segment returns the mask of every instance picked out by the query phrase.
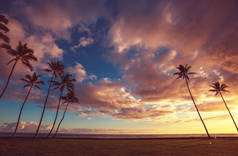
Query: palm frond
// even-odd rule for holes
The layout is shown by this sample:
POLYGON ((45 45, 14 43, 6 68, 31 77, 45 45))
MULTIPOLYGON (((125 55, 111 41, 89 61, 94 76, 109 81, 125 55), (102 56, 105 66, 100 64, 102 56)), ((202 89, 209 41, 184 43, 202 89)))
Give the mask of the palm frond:
POLYGON ((48 69, 43 69, 43 71, 48 72, 52 72, 52 70, 48 69))
POLYGON ((39 84, 44 85, 44 82, 42 81, 38 81, 35 83, 39 84))
POLYGON ((12 63, 14 61, 18 61, 15 59, 16 58, 12 59, 6 64, 8 65, 12 63))
POLYGON ((9 32, 8 26, 7 28, 5 25, 4 25, 0 23, 0 29, 4 31, 5 33, 9 32))
POLYGON ((28 62, 22 61, 22 63, 32 71, 33 71, 33 69, 32 65, 28 62))
POLYGON ((25 86, 24 84, 24 88, 32 86, 30 84, 26 84, 25 86))
POLYGON ((213 89, 208 90, 212 92, 217 92, 217 90, 213 89))
POLYGON ((0 14, 0 22, 3 22, 4 24, 8 24, 8 18, 7 20, 6 16, 0 14))
POLYGON ((10 41, 9 37, 1 32, 0 33, 0 40, 1 38, 4 42, 9 43, 10 41))
POLYGON ((11 50, 11 46, 8 44, 3 43, 3 44, 0 45, 0 48, 3 48, 7 50, 11 50))
POLYGON ((18 59, 17 56, 18 55, 17 51, 16 51, 13 49, 8 49, 7 52, 9 54, 12 56, 13 56, 18 59))
POLYGON ((37 89, 41 90, 41 89, 38 85, 34 85, 37 89))
POLYGON ((24 78, 19 79, 27 83, 30 83, 30 81, 24 78))

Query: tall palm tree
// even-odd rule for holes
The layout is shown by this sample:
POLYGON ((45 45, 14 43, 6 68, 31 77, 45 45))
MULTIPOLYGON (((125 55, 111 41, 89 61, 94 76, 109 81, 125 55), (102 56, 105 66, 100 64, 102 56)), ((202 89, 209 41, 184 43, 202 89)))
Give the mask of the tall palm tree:
POLYGON ((178 71, 179 72, 174 73, 174 75, 178 75, 177 79, 180 79, 181 78, 185 80, 187 88, 189 92, 191 98, 193 102, 197 112, 204 127, 206 131, 208 137, 210 140, 210 136, 205 124, 201 116, 197 106, 194 99, 192 94, 190 90, 189 83, 189 75, 196 74, 193 72, 189 72, 189 71, 191 68, 192 67, 186 64, 185 66, 181 65, 180 65, 177 67, 178 71))
POLYGON ((17 49, 13 49, 8 45, 4 45, 8 47, 7 50, 8 54, 9 54, 13 57, 8 63, 8 64, 13 63, 13 65, 12 67, 9 75, 5 86, 0 94, 0 99, 1 99, 5 92, 7 88, 9 83, 14 70, 16 66, 19 61, 28 68, 29 68, 32 72, 33 68, 30 62, 31 61, 37 61, 37 59, 34 55, 34 51, 33 50, 28 48, 26 42, 24 45, 20 40, 16 48, 17 49))
POLYGON ((69 105, 69 104, 78 102, 78 98, 76 97, 75 97, 74 93, 75 95, 74 91, 70 91, 68 92, 67 92, 66 96, 62 96, 62 99, 65 101, 62 103, 66 103, 66 106, 62 117, 58 125, 55 133, 54 136, 56 136, 60 127, 61 124, 64 119, 67 109, 69 105))
POLYGON ((225 89, 228 87, 226 84, 221 84, 218 82, 214 82, 216 83, 212 83, 211 87, 213 88, 208 91, 215 92, 215 95, 218 95, 218 93, 221 97, 225 105, 225 106, 229 113, 238 132, 238 128, 236 123, 226 103, 226 102, 223 97, 222 92, 229 92, 229 91, 225 89))
POLYGON ((20 122, 22 111, 26 102, 27 101, 30 94, 32 88, 35 87, 38 89, 40 89, 39 85, 43 85, 44 83, 44 82, 39 80, 40 76, 39 74, 38 76, 38 74, 34 72, 32 75, 32 76, 27 74, 25 77, 25 78, 20 79, 26 83, 27 84, 23 86, 25 87, 23 88, 30 87, 25 98, 23 103, 22 104, 19 114, 16 126, 13 134, 11 135, 14 137, 16 133, 20 122))
POLYGON ((5 34, 10 31, 9 30, 9 29, 6 25, 8 24, 8 20, 5 16, 0 14, 0 30, 4 32, 0 32, 0 39, 2 39, 5 43, 9 44, 10 40, 8 36, 5 34))
POLYGON ((41 116, 37 129, 35 135, 35 137, 37 137, 40 129, 41 123, 42 125, 42 120, 44 116, 45 111, 48 99, 52 87, 53 81, 55 81, 56 78, 64 72, 64 65, 59 61, 50 61, 52 62, 48 62, 49 68, 43 70, 46 72, 51 73, 52 73, 51 80, 49 81, 49 85, 48 89, 44 103, 41 116))
POLYGON ((61 74, 60 77, 60 82, 54 81, 53 81, 55 88, 55 89, 59 89, 60 91, 60 95, 59 97, 57 109, 54 121, 51 129, 48 135, 48 137, 50 136, 54 128, 58 115, 59 110, 60 108, 62 96, 65 88, 69 91, 73 91, 74 87, 73 82, 77 81, 73 78, 71 78, 72 75, 68 73, 64 74, 61 74))

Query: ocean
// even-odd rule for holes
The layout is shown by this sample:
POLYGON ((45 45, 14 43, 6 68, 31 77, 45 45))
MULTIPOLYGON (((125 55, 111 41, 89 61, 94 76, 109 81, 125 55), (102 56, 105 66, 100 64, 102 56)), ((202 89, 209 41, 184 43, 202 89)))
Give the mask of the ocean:
MULTIPOLYGON (((72 134, 60 133, 55 137, 58 138, 64 138, 83 139, 168 139, 185 138, 183 139, 189 138, 193 139, 198 138, 207 138, 207 135, 205 134, 150 134, 152 135, 148 134, 72 134)), ((237 138, 238 136, 238 134, 211 134, 211 137, 218 138, 237 138)), ((26 138, 30 138, 34 136, 34 133, 19 133, 15 136, 17 137, 26 138)), ((2 138, 6 138, 11 137, 11 134, 13 133, 0 132, 0 137, 2 138)), ((46 133, 42 133, 38 136, 43 138, 47 136, 47 134, 46 133)))

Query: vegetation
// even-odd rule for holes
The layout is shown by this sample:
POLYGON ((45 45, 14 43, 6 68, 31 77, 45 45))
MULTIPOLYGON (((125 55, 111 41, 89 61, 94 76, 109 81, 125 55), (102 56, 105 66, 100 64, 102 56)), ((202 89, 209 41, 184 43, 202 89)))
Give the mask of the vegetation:
POLYGON ((55 133, 54 136, 56 136, 60 127, 61 124, 64 119, 67 109, 69 105, 69 104, 73 103, 77 103, 78 102, 78 98, 74 96, 76 95, 75 94, 73 90, 71 91, 67 91, 69 92, 65 95, 67 96, 62 96, 62 99, 65 101, 62 103, 66 103, 66 105, 62 118, 59 123, 58 125, 55 133))
POLYGON ((49 67, 50 68, 44 69, 45 72, 52 73, 51 80, 49 82, 49 87, 48 87, 46 96, 43 107, 42 113, 40 119, 35 135, 35 137, 37 137, 40 129, 40 125, 41 126, 45 111, 49 95, 50 95, 50 90, 51 92, 52 85, 56 78, 63 73, 64 69, 64 66, 58 61, 52 61, 48 63, 49 67))
POLYGON ((12 49, 10 45, 4 45, 5 49, 6 49, 7 53, 13 57, 7 64, 9 64, 13 63, 13 65, 12 67, 6 83, 5 86, 0 94, 0 99, 1 99, 5 92, 8 86, 14 70, 18 62, 20 62, 32 71, 33 69, 32 65, 31 65, 30 61, 37 61, 37 59, 34 55, 34 51, 32 49, 28 48, 26 42, 24 45, 20 40, 16 48, 17 49, 12 49))
MULTIPOLYGON (((43 71, 51 74, 45 99, 44 100, 43 107, 39 123, 36 130, 35 137, 37 137, 39 133, 44 116, 47 105, 48 100, 51 94, 52 90, 57 90, 59 93, 58 103, 54 120, 51 128, 49 132, 48 136, 50 136, 54 129, 58 116, 62 102, 63 99, 63 104, 66 104, 64 112, 62 117, 58 125, 54 136, 56 136, 63 121, 68 108, 69 104, 78 102, 78 98, 75 96, 74 89, 75 88, 74 84, 75 80, 70 73, 65 73, 64 69, 64 65, 59 61, 49 61, 48 64, 48 68, 43 70, 43 71)), ((0 15, 0 40, 4 42, 0 44, 0 48, 2 48, 12 57, 6 65, 13 64, 11 68, 10 72, 5 84, 0 93, 0 100, 6 92, 15 69, 18 63, 22 64, 33 72, 32 61, 38 61, 34 54, 34 50, 28 47, 26 43, 19 42, 14 50, 10 44, 10 40, 6 33, 10 32, 8 26, 7 28, 8 20, 4 15, 0 15)), ((19 125, 22 113, 24 106, 28 99, 32 89, 33 88, 41 89, 39 85, 43 85, 45 83, 39 80, 40 76, 35 72, 31 75, 28 74, 22 79, 26 84, 24 88, 28 87, 29 89, 20 109, 20 110, 16 126, 12 136, 15 136, 19 125)), ((201 121, 204 127, 207 134, 208 138, 210 138, 210 136, 206 126, 202 118, 193 96, 191 92, 189 84, 190 80, 189 76, 195 74, 194 72, 190 72, 191 66, 187 65, 184 66, 180 64, 177 68, 178 72, 173 74, 178 76, 177 79, 184 79, 190 96, 192 100, 201 121)), ((222 92, 226 92, 227 85, 217 82, 212 84, 212 88, 210 91, 214 92, 220 95, 230 115, 238 132, 238 128, 232 115, 223 97, 222 92)))
POLYGON ((77 81, 76 80, 70 77, 72 76, 72 75, 68 73, 64 74, 60 74, 60 82, 54 81, 53 82, 54 87, 55 85, 55 89, 59 89, 60 90, 60 94, 58 104, 56 113, 52 128, 51 129, 48 135, 48 137, 50 136, 54 128, 58 115, 59 110, 60 108, 62 96, 65 88, 69 91, 73 92, 72 91, 74 90, 74 86, 73 82, 77 81))
POLYGON ((238 131, 238 128, 236 123, 226 103, 226 102, 223 97, 222 92, 227 92, 229 91, 225 89, 228 87, 226 84, 221 84, 218 82, 213 83, 211 86, 213 88, 208 91, 215 92, 215 95, 218 95, 218 93, 221 97, 227 110, 228 110, 230 116, 235 126, 237 131, 238 131))
POLYGON ((206 126, 201 116, 197 106, 194 99, 192 94, 190 90, 189 83, 189 75, 192 75, 196 73, 188 71, 191 69, 191 66, 190 66, 186 64, 185 66, 181 65, 180 65, 177 67, 178 71, 179 72, 174 73, 174 75, 178 75, 177 79, 181 79, 180 78, 184 79, 188 90, 191 98, 198 114, 206 131, 208 137, 210 140, 210 136, 206 126))
POLYGON ((26 85, 24 85, 24 88, 29 87, 29 89, 22 105, 20 110, 16 126, 14 132, 12 136, 14 137, 17 131, 21 117, 22 111, 26 102, 27 101, 29 96, 31 92, 31 90, 33 87, 37 87, 35 88, 40 89, 39 85, 43 85, 44 83, 43 81, 39 81, 40 76, 34 72, 32 75, 32 76, 27 74, 25 77, 25 78, 20 79, 26 83, 26 85))
POLYGON ((9 28, 7 27, 8 21, 8 20, 5 16, 0 14, 0 39, 3 40, 6 45, 9 44, 10 40, 8 36, 5 34, 9 32, 9 28))

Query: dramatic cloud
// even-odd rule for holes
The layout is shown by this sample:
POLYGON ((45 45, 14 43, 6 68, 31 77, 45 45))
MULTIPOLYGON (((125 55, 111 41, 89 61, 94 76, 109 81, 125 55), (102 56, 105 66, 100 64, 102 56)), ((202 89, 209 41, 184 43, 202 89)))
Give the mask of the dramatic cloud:
MULTIPOLYGON (((9 35, 12 39, 11 44, 16 45, 19 39, 27 42, 29 47, 34 49, 39 61, 33 65, 38 69, 45 66, 45 60, 56 58, 68 64, 68 57, 56 43, 60 43, 65 49, 75 51, 80 48, 76 53, 71 53, 77 63, 71 62, 66 70, 74 75, 78 82, 76 88, 76 94, 80 101, 79 103, 70 105, 69 110, 74 112, 76 116, 85 118, 89 122, 94 122, 94 116, 109 116, 116 120, 120 119, 127 120, 145 120, 157 124, 179 123, 180 121, 189 122, 194 120, 199 121, 184 80, 176 80, 173 74, 179 64, 187 64, 192 65, 191 71, 196 72, 189 81, 190 89, 205 120, 218 120, 223 118, 226 110, 220 97, 208 92, 211 82, 218 81, 228 84, 230 92, 223 95, 232 111, 237 111, 238 89, 238 33, 237 0, 224 1, 220 0, 215 1, 177 0, 163 1, 133 0, 128 1, 118 0, 113 2, 92 0, 84 1, 70 0, 66 2, 54 0, 50 2, 37 0, 33 4, 26 1, 11 4, 22 9, 13 11, 16 15, 10 18, 9 26, 10 30, 9 35), (109 60, 114 66, 119 78, 105 78, 101 75, 89 75, 83 64, 88 61, 79 59, 84 58, 84 54, 93 61, 98 58, 99 66, 105 67, 100 62, 109 60), (85 47, 93 45, 97 48, 99 41, 95 34, 102 30, 93 31, 92 27, 98 29, 103 27, 102 40, 103 45, 100 45, 98 55, 92 54, 88 51, 79 51, 85 47), (20 23, 19 16, 25 17, 20 23), (95 80, 90 82, 84 80, 95 80)), ((6 79, 11 66, 5 65, 10 58, 2 49, 0 55, 1 74, 0 79, 6 79)), ((33 90, 31 101, 41 101, 40 96, 43 92, 33 90)), ((55 110, 57 103, 54 96, 47 109, 55 110)), ((19 64, 16 69, 16 75, 24 74, 23 66, 19 64)), ((24 97, 20 89, 11 94, 22 98, 24 97)), ((103 68, 93 67, 92 69, 97 72, 103 68)), ((8 99, 15 99, 7 96, 8 99)))
POLYGON ((54 0, 50 2, 46 0, 41 1, 41 0, 34 1, 34 3, 30 3, 26 0, 18 3, 14 3, 13 6, 17 8, 18 7, 22 7, 21 11, 14 11, 22 16, 26 16, 29 23, 41 29, 47 30, 51 32, 59 38, 70 39, 71 32, 70 31, 71 28, 81 22, 88 23, 96 21, 100 17, 107 16, 107 12, 104 6, 105 1, 90 0, 86 1, 82 0, 78 0, 60 1, 54 0))

